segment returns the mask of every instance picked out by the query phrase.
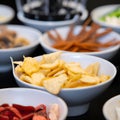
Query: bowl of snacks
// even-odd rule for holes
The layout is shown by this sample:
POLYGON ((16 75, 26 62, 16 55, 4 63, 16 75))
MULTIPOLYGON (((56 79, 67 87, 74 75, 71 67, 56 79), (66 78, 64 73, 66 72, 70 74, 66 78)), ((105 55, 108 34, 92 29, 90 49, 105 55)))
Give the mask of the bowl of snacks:
POLYGON ((116 68, 113 64, 106 60, 95 56, 75 54, 73 53, 63 53, 59 51, 60 52, 49 53, 51 54, 45 54, 37 57, 31 58, 33 57, 25 57, 23 61, 16 61, 15 62, 13 58, 11 58, 13 70, 13 75, 16 82, 19 86, 24 87, 28 87, 42 90, 47 91, 52 94, 54 94, 62 98, 67 103, 68 107, 68 116, 77 116, 86 113, 89 107, 90 102, 99 95, 107 89, 111 84, 113 80, 116 75, 116 68))
POLYGON ((120 95, 117 95, 113 97, 106 101, 104 105, 103 106, 103 114, 106 120, 119 120, 120 118, 120 95))
POLYGON ((13 119, 19 120, 17 119, 28 120, 34 120, 38 119, 49 120, 53 120, 53 118, 56 118, 56 120, 64 120, 67 116, 68 109, 66 103, 60 98, 54 95, 48 93, 44 91, 37 90, 28 88, 3 88, 5 89, 0 89, 0 109, 1 107, 0 114, 0 118, 1 120, 8 119, 15 120, 13 119))
POLYGON ((40 43, 44 50, 48 53, 59 51, 62 51, 71 53, 75 53, 92 55, 100 57, 107 59, 111 59, 118 51, 120 46, 120 35, 112 30, 111 28, 106 28, 108 29, 101 28, 101 26, 95 23, 92 23, 91 26, 88 27, 86 23, 87 21, 81 26, 77 26, 73 25, 68 27, 64 27, 51 30, 43 34, 43 36, 41 40, 40 38, 40 43))
POLYGON ((1 71, 6 71, 11 69, 10 56, 16 58, 14 59, 18 60, 22 59, 22 56, 26 55, 26 56, 31 54, 36 48, 39 44, 39 40, 41 35, 41 32, 37 30, 30 27, 19 25, 6 25, 4 26, 0 26, 0 57, 1 55, 0 64, 0 71, 3 72, 1 71))
POLYGON ((91 15, 92 20, 97 23, 104 27, 110 27, 114 29, 115 31, 120 32, 120 4, 113 4, 111 5, 106 5, 98 7, 92 10, 91 15))

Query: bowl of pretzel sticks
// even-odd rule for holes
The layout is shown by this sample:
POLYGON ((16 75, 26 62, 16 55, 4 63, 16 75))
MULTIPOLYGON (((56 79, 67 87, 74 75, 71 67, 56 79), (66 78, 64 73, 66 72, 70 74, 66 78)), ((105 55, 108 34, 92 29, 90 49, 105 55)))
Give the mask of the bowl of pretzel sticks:
POLYGON ((58 29, 53 29, 44 33, 42 37, 43 37, 40 41, 41 46, 42 46, 46 53, 57 52, 55 51, 60 51, 84 54, 92 55, 100 57, 106 59, 110 59, 114 56, 115 56, 119 49, 120 45, 120 35, 116 32, 111 29, 113 28, 103 28, 99 25, 93 22, 92 22, 88 19, 82 24, 84 25, 74 25, 74 24, 70 26, 57 28, 58 29))

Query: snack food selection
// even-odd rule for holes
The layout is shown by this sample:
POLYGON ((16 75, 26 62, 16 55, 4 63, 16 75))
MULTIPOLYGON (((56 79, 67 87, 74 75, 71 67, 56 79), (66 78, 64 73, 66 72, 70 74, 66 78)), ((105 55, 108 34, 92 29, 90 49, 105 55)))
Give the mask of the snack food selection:
POLYGON ((75 25, 71 25, 68 31, 66 38, 62 38, 64 37, 56 30, 51 31, 53 32, 49 31, 47 32, 48 36, 52 42, 52 47, 57 49, 60 50, 75 52, 98 52, 110 47, 113 46, 120 44, 120 41, 116 39, 112 39, 104 43, 99 40, 102 36, 103 37, 113 31, 112 30, 111 28, 108 28, 103 31, 99 31, 101 28, 101 26, 93 22, 92 23, 90 27, 88 27, 88 25, 90 22, 89 18, 83 25, 81 30, 76 34, 74 32, 75 25))
POLYGON ((17 33, 15 31, 11 30, 10 30, 5 26, 0 26, 0 49, 6 49, 20 47, 24 46, 29 45, 29 41, 25 38, 21 37, 23 36, 19 37, 18 37, 17 33))
POLYGON ((59 108, 58 104, 54 103, 56 104, 51 104, 49 107, 44 104, 40 104, 37 106, 36 107, 32 106, 28 106, 17 104, 13 104, 11 105, 7 103, 3 103, 5 104, 1 104, 0 107, 0 120, 59 120, 59 108))
POLYGON ((119 7, 115 9, 116 10, 111 11, 108 13, 101 17, 100 16, 100 21, 104 22, 108 24, 116 26, 120 26, 120 8, 119 7))
POLYGON ((14 64, 18 64, 17 65, 15 68, 15 73, 20 79, 21 80, 30 84, 31 84, 44 87, 47 90, 51 93, 54 94, 58 94, 62 88, 73 88, 82 87, 86 87, 98 84, 107 80, 109 80, 110 76, 103 73, 102 74, 98 74, 100 65, 98 62, 93 63, 84 68, 77 62, 67 62, 61 59, 60 57, 62 53, 63 52, 53 52, 55 53, 45 54, 44 54, 39 62, 37 59, 30 57, 24 57, 24 60, 22 61, 13 61, 14 64))

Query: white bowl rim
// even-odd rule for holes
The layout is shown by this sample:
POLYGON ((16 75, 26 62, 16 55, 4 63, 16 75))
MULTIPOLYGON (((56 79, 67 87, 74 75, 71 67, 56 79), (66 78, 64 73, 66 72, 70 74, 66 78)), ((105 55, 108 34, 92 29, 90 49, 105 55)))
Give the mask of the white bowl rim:
MULTIPOLYGON (((99 55, 107 53, 111 53, 109 52, 114 51, 120 48, 120 45, 115 45, 117 46, 112 46, 111 48, 107 48, 104 50, 102 50, 98 52, 77 52, 77 53, 82 54, 95 55, 95 54, 99 55)), ((68 51, 60 50, 47 45, 48 44, 44 44, 44 36, 47 34, 45 33, 47 32, 43 33, 42 39, 40 39, 40 44, 44 47, 55 52, 56 51, 62 51, 67 52, 70 53, 68 52, 72 53, 76 53, 76 52, 72 52, 68 51)), ((67 26, 64 27, 56 28, 56 30, 66 29, 69 27, 67 26)), ((111 32, 120 36, 120 34, 116 33, 118 32, 113 31, 111 32)), ((107 28, 100 28, 101 30, 105 30, 107 28)), ((76 27, 81 27, 82 29, 82 25, 80 25, 76 27)), ((54 30, 49 30, 52 31, 54 30)))
MULTIPOLYGON (((114 72, 113 76, 110 76, 112 77, 108 80, 104 82, 100 83, 96 85, 89 86, 78 88, 65 88, 61 89, 61 91, 65 91, 69 90, 70 91, 82 90, 86 90, 89 89, 87 90, 94 88, 99 87, 108 83, 111 81, 113 81, 113 80, 117 73, 117 70, 115 66, 109 61, 99 57, 95 56, 88 55, 84 54, 81 55, 78 53, 79 54, 75 53, 77 54, 72 53, 74 54, 70 53, 62 53, 63 55, 66 54, 70 56, 77 56, 86 57, 98 59, 103 61, 107 63, 112 66, 114 72)), ((17 80, 15 81, 18 81, 23 84, 27 85, 28 87, 32 87, 31 86, 35 88, 45 90, 45 88, 43 87, 30 84, 19 79, 17 75, 15 73, 14 68, 13 59, 11 58, 13 75, 17 80)), ((37 59, 38 58, 42 56, 42 55, 39 56, 33 57, 37 59)))
POLYGON ((105 111, 106 111, 106 105, 110 103, 112 101, 117 100, 115 99, 120 98, 120 94, 119 94, 117 95, 116 95, 107 100, 104 104, 102 109, 104 117, 108 120, 109 120, 105 111))
MULTIPOLYGON (((3 52, 1 53, 6 52, 18 51, 28 49, 33 47, 39 45, 39 40, 37 40, 33 43, 35 44, 32 44, 20 47, 13 48, 5 49, 0 49, 0 53, 3 52)), ((20 25, 15 24, 17 25, 8 24, 10 25, 4 25, 8 27, 13 27, 18 28, 16 27, 23 28, 24 28, 28 30, 31 30, 37 33, 40 37, 41 40, 42 34, 39 30, 38 30, 34 28, 28 26, 20 25)))
POLYGON ((4 21, 0 22, 0 24, 6 23, 10 21, 14 18, 15 14, 15 12, 13 8, 7 5, 1 4, 0 3, 0 7, 5 8, 7 9, 5 10, 11 12, 11 16, 8 17, 10 18, 4 21))
POLYGON ((91 11, 90 15, 93 21, 97 23, 106 27, 108 27, 108 26, 114 29, 120 29, 120 26, 111 25, 106 23, 94 18, 94 13, 96 13, 96 10, 103 9, 105 8, 103 7, 112 7, 110 8, 115 7, 116 7, 120 6, 120 4, 107 4, 109 5, 104 5, 97 7, 91 11))

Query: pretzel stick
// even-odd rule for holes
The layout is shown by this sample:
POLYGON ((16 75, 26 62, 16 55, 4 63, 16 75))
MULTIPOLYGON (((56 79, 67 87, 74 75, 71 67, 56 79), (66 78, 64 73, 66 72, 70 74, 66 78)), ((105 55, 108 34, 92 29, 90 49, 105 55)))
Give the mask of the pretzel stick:
POLYGON ((64 41, 64 40, 60 35, 56 29, 55 32, 57 36, 57 40, 60 41, 64 41))
POLYGON ((71 40, 71 39, 74 35, 73 34, 74 29, 74 25, 73 23, 70 27, 70 29, 69 29, 67 37, 66 36, 66 41, 71 40))

